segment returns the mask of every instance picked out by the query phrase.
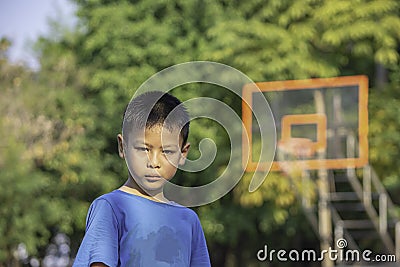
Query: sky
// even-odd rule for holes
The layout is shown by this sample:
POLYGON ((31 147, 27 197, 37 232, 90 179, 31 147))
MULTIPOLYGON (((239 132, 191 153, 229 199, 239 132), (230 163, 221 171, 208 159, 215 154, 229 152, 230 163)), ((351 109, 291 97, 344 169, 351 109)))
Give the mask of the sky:
POLYGON ((8 56, 11 62, 18 63, 23 63, 34 69, 39 69, 39 64, 35 56, 32 46, 39 36, 44 36, 48 35, 50 30, 49 23, 49 19, 55 19, 65 25, 71 27, 75 24, 77 20, 75 16, 75 5, 69 0, 0 0, 0 38, 5 37, 13 42, 9 51, 8 56))

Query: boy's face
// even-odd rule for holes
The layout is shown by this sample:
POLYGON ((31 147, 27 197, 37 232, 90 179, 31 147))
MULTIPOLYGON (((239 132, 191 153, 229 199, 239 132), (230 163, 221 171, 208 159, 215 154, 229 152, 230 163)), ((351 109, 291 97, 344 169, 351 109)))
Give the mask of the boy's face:
POLYGON ((176 172, 178 165, 184 164, 190 144, 186 144, 182 149, 182 144, 179 129, 168 130, 161 125, 157 125, 144 130, 138 130, 131 133, 129 140, 124 147, 124 156, 127 160, 128 168, 133 178, 138 185, 148 193, 161 191, 167 180, 172 179, 176 172))

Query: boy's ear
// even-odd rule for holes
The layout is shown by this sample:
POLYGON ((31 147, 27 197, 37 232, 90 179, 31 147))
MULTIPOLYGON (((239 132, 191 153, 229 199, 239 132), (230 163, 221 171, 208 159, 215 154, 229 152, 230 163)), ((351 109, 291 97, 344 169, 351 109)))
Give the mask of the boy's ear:
POLYGON ((179 165, 184 165, 189 151, 190 145, 190 143, 186 143, 184 147, 182 148, 181 153, 181 158, 179 160, 179 165))
POLYGON ((117 135, 118 145, 118 151, 119 155, 121 158, 125 158, 124 153, 124 141, 122 135, 123 134, 119 134, 117 135))

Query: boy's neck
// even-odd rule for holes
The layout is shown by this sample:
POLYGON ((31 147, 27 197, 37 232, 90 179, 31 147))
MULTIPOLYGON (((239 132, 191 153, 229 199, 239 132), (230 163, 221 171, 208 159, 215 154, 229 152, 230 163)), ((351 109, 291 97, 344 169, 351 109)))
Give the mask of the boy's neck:
POLYGON ((157 192, 154 192, 154 194, 151 194, 145 191, 136 183, 132 177, 129 177, 122 187, 119 188, 119 190, 124 191, 124 192, 140 196, 157 202, 161 202, 166 203, 171 202, 167 199, 166 199, 164 195, 162 190, 157 192))

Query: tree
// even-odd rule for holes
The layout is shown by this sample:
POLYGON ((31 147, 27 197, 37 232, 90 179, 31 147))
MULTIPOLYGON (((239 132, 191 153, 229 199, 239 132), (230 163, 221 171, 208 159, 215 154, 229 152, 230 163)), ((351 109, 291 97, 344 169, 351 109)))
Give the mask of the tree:
POLYGON ((47 245, 53 236, 60 232, 71 235, 84 228, 84 219, 90 202, 96 196, 90 194, 90 190, 97 189, 101 191, 112 186, 112 179, 103 181, 101 175, 101 163, 92 151, 90 157, 85 157, 89 149, 95 149, 95 147, 85 145, 86 138, 84 134, 91 125, 91 120, 88 114, 90 107, 86 105, 79 91, 85 78, 82 70, 76 71, 73 54, 67 52, 68 40, 64 40, 64 44, 52 41, 42 40, 40 45, 43 49, 42 67, 39 73, 35 73, 23 66, 17 66, 9 63, 5 57, 5 52, 9 44, 4 38, 1 43, 0 63, 1 75, 1 115, 0 122, 1 149, 0 164, 2 184, 7 185, 1 193, 0 232, 4 237, 0 242, 0 266, 17 266, 19 260, 26 262, 31 257, 43 258, 47 245), (18 247, 27 251, 16 258, 15 253, 18 247))
POLYGON ((395 1, 342 1, 287 0, 283 1, 269 1, 262 3, 255 1, 221 1, 225 7, 223 11, 231 14, 228 19, 222 14, 219 23, 214 24, 207 32, 211 44, 210 59, 224 62, 245 71, 254 79, 262 81, 286 79, 300 79, 314 77, 327 77, 360 73, 366 73, 371 75, 374 70, 371 66, 375 62, 388 66, 398 63, 399 57, 397 50, 399 39, 398 28, 400 23, 399 16, 399 4, 395 1))
MULTIPOLYGON (((255 81, 262 81, 356 74, 368 74, 373 80, 375 64, 379 63, 388 68, 398 64, 399 28, 399 4, 395 1, 358 1, 276 0, 266 1, 208 0, 144 1, 122 0, 117 3, 106 0, 77 0, 80 25, 75 31, 58 34, 56 39, 42 37, 37 46, 42 68, 38 73, 30 73, 23 69, 18 69, 1 59, 2 76, 2 114, 12 114, 12 121, 2 116, 0 123, 6 153, 0 155, 0 167, 5 171, 1 178, 20 182, 12 196, 17 197, 28 191, 33 208, 30 212, 20 197, 14 203, 15 209, 9 199, 4 206, 2 218, 25 218, 22 222, 34 222, 29 231, 14 230, 29 237, 26 245, 32 255, 43 248, 45 241, 59 231, 70 234, 74 252, 83 234, 85 216, 89 203, 97 196, 115 188, 125 180, 127 172, 123 161, 116 155, 116 135, 120 130, 124 108, 137 88, 154 73, 174 64, 194 60, 211 60, 225 63, 242 71, 255 81), (13 169, 10 164, 17 160, 22 163, 13 169), (16 99, 16 109, 8 99, 16 99), (31 175, 35 176, 35 184, 30 179, 31 175), (16 122, 23 120, 23 128, 16 122), (7 136, 8 128, 14 130, 7 136)), ((286 177, 273 172, 259 190, 251 194, 247 192, 250 175, 245 175, 232 192, 213 204, 198 208, 210 248, 213 266, 257 266, 256 252, 268 241, 276 247, 291 247, 291 241, 296 240, 295 246, 317 246, 315 235, 307 234, 309 228, 297 202, 293 187, 286 177)), ((196 158, 199 154, 197 144, 204 136, 216 140, 220 155, 211 167, 197 174, 180 173, 177 182, 189 185, 203 184, 225 169, 229 155, 229 141, 223 130, 208 120, 193 121, 191 133, 192 151, 190 157, 196 158)), ((182 100, 205 96, 221 100, 231 106, 240 116, 241 98, 213 86, 189 85, 174 89, 173 93, 182 100)), ((389 113, 380 114, 383 102, 377 102, 373 112, 376 116, 371 129, 374 144, 382 144, 384 139, 379 130, 381 115, 391 121, 396 130, 395 100, 389 113)), ((388 157, 380 158, 382 145, 371 156, 382 173, 395 163, 388 157)), ((22 236, 5 239, 8 253, 22 241, 22 236)), ((7 231, 14 224, 0 219, 0 231, 7 231)), ((398 169, 392 169, 390 182, 398 185, 398 169)), ((394 145, 398 138, 395 129, 388 132, 394 145)), ((394 148, 387 153, 393 158, 397 155, 394 148)), ((388 89, 388 95, 395 95, 394 89, 388 89)))
POLYGON ((38 255, 41 247, 45 246, 52 234, 53 230, 57 228, 62 231, 66 230, 70 222, 66 217, 65 203, 56 195, 50 193, 57 183, 50 173, 42 172, 43 162, 48 158, 52 158, 75 132, 71 127, 66 127, 58 120, 42 112, 43 106, 37 104, 47 105, 51 108, 52 97, 45 97, 45 93, 35 81, 37 75, 23 66, 17 66, 10 64, 4 56, 10 43, 5 39, 1 40, 0 62, 1 76, 0 80, 1 96, 0 102, 1 110, 0 124, 1 148, 0 165, 1 173, 0 180, 3 185, 0 199, 2 204, 0 210, 0 232, 3 237, 0 242, 0 266, 17 266, 18 260, 14 255, 18 246, 26 247, 27 251, 30 255, 38 255))
MULTIPOLYGON (((115 129, 119 129, 123 107, 139 85, 157 71, 174 64, 191 60, 214 60, 236 67, 257 81, 319 77, 365 73, 373 77, 375 62, 388 66, 398 63, 398 44, 399 4, 395 1, 358 1, 351 4, 347 1, 316 1, 310 0, 261 2, 257 1, 121 1, 118 5, 104 0, 78 1, 80 19, 84 26, 80 40, 76 43, 77 65, 88 70, 89 81, 83 93, 93 106, 101 107, 93 120, 100 122, 93 130, 92 135, 102 139, 101 157, 109 159, 109 168, 119 175, 124 173, 111 166, 120 166, 113 155, 115 144, 115 129)), ((214 248, 221 248, 221 261, 216 263, 219 267, 235 251, 241 249, 241 238, 266 238, 293 216, 299 213, 299 208, 287 209, 297 202, 289 182, 283 177, 275 174, 264 183, 260 190, 252 194, 245 194, 248 185, 245 177, 232 193, 210 207, 201 207, 199 211, 205 224, 206 233, 214 248), (242 214, 253 225, 260 226, 252 229, 235 214, 242 214), (266 217, 260 217, 256 211, 264 212, 266 217), (229 225, 223 229, 217 225, 229 225)), ((199 96, 209 96, 223 100, 240 113, 240 99, 212 87, 200 89, 194 86, 175 89, 176 95, 184 100, 199 96)), ((199 122, 191 133, 195 144, 206 132, 223 146, 228 143, 219 130, 209 130, 210 122, 199 122)), ((226 165, 226 161, 220 160, 214 167, 199 174, 197 178, 183 174, 181 180, 196 184, 203 177, 211 177, 226 165)), ((257 246, 249 246, 247 252, 233 254, 239 265, 253 260, 251 252, 256 250, 257 246)), ((221 155, 228 154, 227 150, 221 149, 221 155)))
POLYGON ((398 107, 400 103, 399 85, 400 79, 398 65, 391 73, 390 82, 383 90, 375 90, 371 92, 369 104, 369 115, 370 119, 369 130, 370 154, 370 162, 389 191, 395 203, 399 203, 400 200, 397 193, 400 185, 400 170, 396 161, 399 156, 399 145, 400 135, 398 131, 400 124, 400 116, 398 107))

